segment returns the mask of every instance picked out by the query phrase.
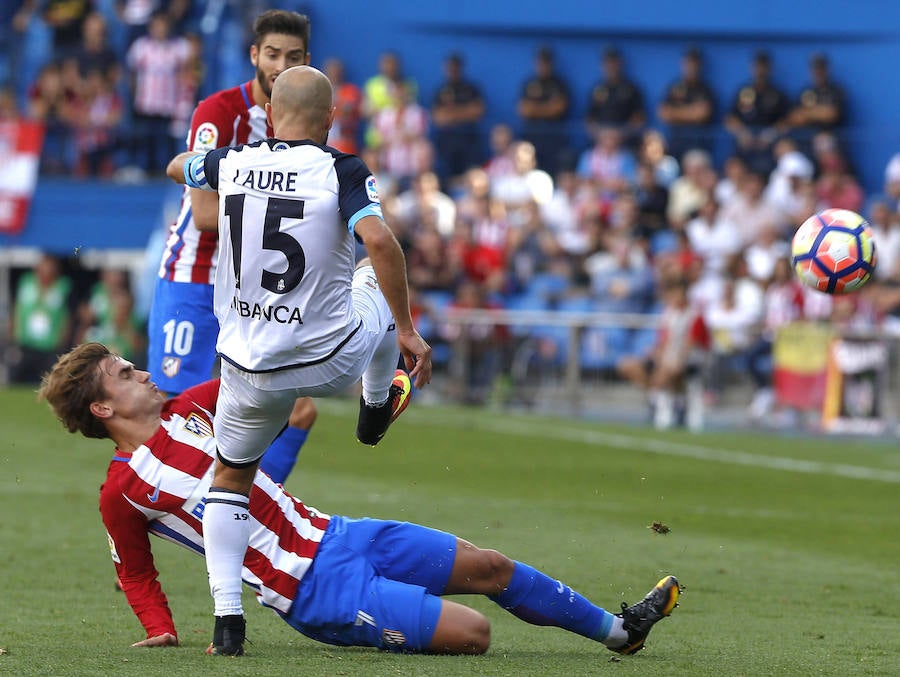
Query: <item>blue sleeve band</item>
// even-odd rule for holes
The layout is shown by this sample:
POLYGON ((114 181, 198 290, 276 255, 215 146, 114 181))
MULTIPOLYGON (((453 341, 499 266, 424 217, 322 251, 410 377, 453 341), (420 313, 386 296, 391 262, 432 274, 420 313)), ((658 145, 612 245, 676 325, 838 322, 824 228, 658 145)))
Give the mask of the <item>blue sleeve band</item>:
POLYGON ((383 212, 380 204, 374 204, 374 203, 366 206, 355 213, 348 221, 348 228, 351 234, 355 234, 355 224, 361 219, 366 216, 373 215, 383 220, 383 212))
POLYGON ((207 181, 205 175, 204 164, 205 156, 201 155, 195 155, 185 162, 183 171, 186 185, 195 188, 206 190, 212 190, 207 181))

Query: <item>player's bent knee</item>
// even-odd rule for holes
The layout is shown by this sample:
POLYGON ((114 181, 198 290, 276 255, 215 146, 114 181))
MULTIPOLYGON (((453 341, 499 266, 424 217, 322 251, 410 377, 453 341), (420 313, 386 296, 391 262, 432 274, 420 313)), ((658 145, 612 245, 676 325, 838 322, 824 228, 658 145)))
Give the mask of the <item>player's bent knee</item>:
POLYGON ((442 600, 442 608, 438 624, 429 646, 429 652, 444 654, 459 654, 480 655, 485 653, 490 645, 490 624, 487 618, 479 612, 458 603, 447 600, 442 600))
POLYGON ((489 549, 481 549, 462 539, 458 539, 456 559, 447 588, 447 593, 467 593, 495 595, 503 591, 510 581, 515 564, 510 558, 495 550, 489 549))
POLYGON ((481 550, 481 557, 484 579, 497 586, 501 589, 507 585, 512 574, 514 563, 510 558, 495 550, 489 549, 481 550))

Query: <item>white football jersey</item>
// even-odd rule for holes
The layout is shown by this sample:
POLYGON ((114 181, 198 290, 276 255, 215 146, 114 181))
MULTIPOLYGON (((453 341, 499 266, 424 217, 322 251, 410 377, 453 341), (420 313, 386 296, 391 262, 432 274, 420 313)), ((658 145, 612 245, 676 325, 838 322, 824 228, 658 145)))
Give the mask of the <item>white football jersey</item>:
POLYGON ((321 363, 336 354, 359 328, 359 321, 352 308, 351 283, 355 262, 354 225, 365 215, 382 216, 374 178, 361 159, 309 141, 288 142, 270 139, 256 143, 214 150, 206 154, 203 166, 208 187, 219 191, 219 253, 214 296, 215 311, 221 327, 216 348, 223 358, 246 372, 263 373, 321 363))

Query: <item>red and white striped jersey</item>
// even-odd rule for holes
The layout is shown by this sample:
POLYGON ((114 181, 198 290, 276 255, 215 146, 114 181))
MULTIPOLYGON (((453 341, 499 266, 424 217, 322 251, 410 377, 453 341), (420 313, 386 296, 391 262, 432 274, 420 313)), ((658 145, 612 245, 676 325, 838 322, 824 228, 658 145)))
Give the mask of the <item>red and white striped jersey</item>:
POLYGON ((174 115, 179 98, 179 71, 191 56, 191 44, 183 37, 174 37, 162 40, 143 35, 132 44, 127 54, 127 65, 134 74, 135 80, 134 111, 141 114, 162 116, 170 118, 174 115))
MULTIPOLYGON (((193 114, 187 144, 188 150, 200 152, 262 140, 272 135, 272 129, 268 127, 264 109, 253 102, 251 82, 247 82, 242 85, 215 93, 199 103, 193 114)), ((172 281, 214 284, 217 256, 218 236, 216 231, 199 231, 193 221, 189 187, 185 187, 177 220, 171 225, 159 270, 159 277, 172 281)))
MULTIPOLYGON (((165 595, 159 585, 150 545, 149 534, 169 540, 198 554, 203 554, 202 519, 205 495, 211 482, 216 445, 211 424, 219 387, 216 379, 191 388, 164 404, 159 430, 135 451, 127 453, 116 450, 100 492, 100 510, 108 535, 111 554, 126 597, 150 637, 175 631, 165 595)), ((262 472, 258 471, 250 499, 251 537, 244 561, 243 580, 255 589, 264 604, 283 612, 290 609, 300 580, 310 566, 331 517, 316 511, 291 496, 262 472)))

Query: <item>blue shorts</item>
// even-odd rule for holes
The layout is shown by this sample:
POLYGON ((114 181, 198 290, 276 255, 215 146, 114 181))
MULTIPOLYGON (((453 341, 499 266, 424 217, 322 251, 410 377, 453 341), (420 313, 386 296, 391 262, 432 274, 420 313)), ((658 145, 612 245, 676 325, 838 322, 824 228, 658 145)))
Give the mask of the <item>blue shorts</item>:
POLYGON ((219 325, 213 310, 213 285, 207 284, 174 282, 160 278, 156 282, 148 323, 148 370, 159 389, 170 394, 177 394, 212 377, 216 356, 216 343, 219 330, 219 325))
POLYGON ((301 580, 293 605, 283 619, 301 633, 320 642, 337 645, 374 647, 395 651, 427 651, 442 609, 439 596, 445 590, 456 554, 456 536, 411 523, 333 516, 310 568, 301 580))

